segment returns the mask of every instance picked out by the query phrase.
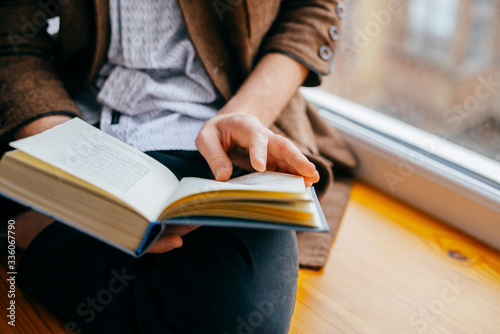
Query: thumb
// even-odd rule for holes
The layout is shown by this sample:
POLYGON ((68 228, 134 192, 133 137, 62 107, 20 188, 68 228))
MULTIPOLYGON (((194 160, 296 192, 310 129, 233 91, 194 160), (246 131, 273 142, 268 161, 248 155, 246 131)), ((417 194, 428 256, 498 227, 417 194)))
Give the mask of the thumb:
POLYGON ((232 164, 226 152, 223 148, 216 129, 211 127, 208 127, 201 130, 196 139, 196 145, 199 151, 208 163, 217 181, 227 181, 230 177, 232 173, 232 164))

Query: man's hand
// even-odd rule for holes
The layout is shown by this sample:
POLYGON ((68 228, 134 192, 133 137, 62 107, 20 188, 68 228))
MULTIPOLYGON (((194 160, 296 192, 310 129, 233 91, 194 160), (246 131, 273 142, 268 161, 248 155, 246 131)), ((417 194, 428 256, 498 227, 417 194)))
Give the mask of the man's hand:
POLYGON ((268 53, 262 57, 250 75, 236 93, 219 112, 217 116, 207 121, 196 138, 196 146, 207 161, 217 180, 223 181, 228 180, 232 173, 232 166, 231 161, 248 170, 262 171, 267 170, 284 172, 304 176, 307 187, 320 179, 315 167, 298 149, 294 144, 287 139, 274 133, 268 128, 275 120, 288 103, 310 71, 303 65, 288 56, 277 53, 268 53))
POLYGON ((174 249, 182 246, 183 242, 181 237, 199 227, 198 225, 168 225, 165 230, 161 237, 149 248, 148 253, 162 253, 170 251, 174 249))
POLYGON ((274 133, 263 125, 256 116, 245 114, 220 114, 205 123, 196 140, 197 148, 207 161, 217 180, 222 181, 228 180, 232 173, 232 161, 247 170, 263 171, 267 170, 283 172, 303 176, 308 187, 319 180, 319 175, 315 168, 290 140, 274 133))
POLYGON ((65 122, 72 119, 72 117, 65 115, 49 115, 51 116, 46 116, 31 122, 24 126, 14 133, 14 139, 20 139, 34 135, 40 133, 57 125, 65 122))

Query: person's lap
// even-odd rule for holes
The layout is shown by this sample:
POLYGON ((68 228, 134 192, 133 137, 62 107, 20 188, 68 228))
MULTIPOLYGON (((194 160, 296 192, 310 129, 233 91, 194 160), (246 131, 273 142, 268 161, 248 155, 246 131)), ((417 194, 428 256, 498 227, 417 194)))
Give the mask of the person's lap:
MULTIPOLYGON (((139 259, 135 259, 97 240, 60 223, 53 223, 38 235, 23 256, 18 271, 18 282, 21 288, 40 300, 67 322, 67 327, 91 332, 148 333, 284 333, 288 330, 295 300, 298 270, 296 241, 294 232, 202 227, 186 235, 183 247, 164 254, 147 254, 139 259)), ((197 156, 181 154, 173 159, 162 153, 157 152, 149 154, 167 165, 178 175, 208 176, 209 170, 197 156)))

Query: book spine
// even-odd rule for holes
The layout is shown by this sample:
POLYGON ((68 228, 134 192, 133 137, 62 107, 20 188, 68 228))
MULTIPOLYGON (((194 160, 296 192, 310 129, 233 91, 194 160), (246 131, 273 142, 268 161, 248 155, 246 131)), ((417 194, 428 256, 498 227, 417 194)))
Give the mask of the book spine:
POLYGON ((135 256, 138 257, 142 256, 154 243, 161 235, 162 234, 164 229, 164 225, 156 221, 155 222, 151 222, 149 226, 141 243, 136 251, 135 256))

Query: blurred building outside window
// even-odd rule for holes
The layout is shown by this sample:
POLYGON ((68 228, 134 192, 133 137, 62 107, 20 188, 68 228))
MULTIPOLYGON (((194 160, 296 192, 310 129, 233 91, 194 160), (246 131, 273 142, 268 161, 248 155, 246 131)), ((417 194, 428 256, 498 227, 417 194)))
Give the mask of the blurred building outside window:
POLYGON ((500 162, 500 0, 346 0, 347 14, 342 29, 341 40, 336 52, 337 58, 333 74, 325 79, 320 88, 403 121, 457 144, 500 162))

